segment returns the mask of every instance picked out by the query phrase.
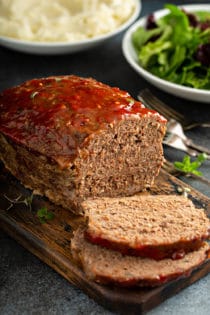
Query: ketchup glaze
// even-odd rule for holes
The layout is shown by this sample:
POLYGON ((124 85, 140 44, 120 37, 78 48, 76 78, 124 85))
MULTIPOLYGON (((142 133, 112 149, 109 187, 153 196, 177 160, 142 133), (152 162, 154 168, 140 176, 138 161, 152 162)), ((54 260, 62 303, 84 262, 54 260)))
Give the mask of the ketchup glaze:
POLYGON ((82 146, 86 137, 91 134, 97 132, 106 127, 107 124, 120 120, 127 115, 135 115, 142 116, 150 114, 157 116, 157 120, 165 122, 165 119, 153 110, 146 109, 142 103, 134 100, 130 94, 115 87, 110 87, 91 78, 83 78, 73 75, 67 76, 59 76, 30 80, 18 86, 5 90, 0 96, 0 131, 14 141, 19 144, 25 145, 27 148, 43 154, 56 160, 56 157, 60 157, 67 158, 71 160, 75 157, 77 148, 82 146))

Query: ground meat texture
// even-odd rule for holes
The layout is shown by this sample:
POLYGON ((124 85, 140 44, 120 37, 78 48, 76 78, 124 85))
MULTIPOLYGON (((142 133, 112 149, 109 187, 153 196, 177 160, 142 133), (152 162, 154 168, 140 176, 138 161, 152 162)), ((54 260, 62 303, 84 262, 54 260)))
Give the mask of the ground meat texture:
POLYGON ((6 167, 27 187, 32 189, 37 193, 47 196, 50 200, 66 208, 81 212, 80 202, 90 196, 128 196, 151 186, 161 167, 163 160, 162 139, 165 132, 166 120, 156 112, 145 108, 141 103, 134 100, 128 93, 117 88, 113 88, 89 78, 82 78, 75 76, 61 76, 28 81, 19 86, 4 91, 0 96, 0 133, 0 156, 6 167))
POLYGON ((158 260, 165 258, 179 259, 184 257, 185 253, 198 249, 202 244, 204 239, 208 239, 210 232, 210 221, 204 210, 195 208, 191 200, 183 196, 167 195, 160 195, 156 196, 146 195, 137 195, 129 197, 87 199, 82 204, 87 221, 87 227, 85 233, 86 239, 94 244, 116 250, 124 254, 143 257, 149 257, 158 260))
POLYGON ((71 242, 71 248, 73 256, 76 262, 80 264, 88 278, 97 282, 105 284, 110 284, 120 286, 145 286, 149 287, 158 286, 171 280, 183 276, 189 276, 193 269, 197 267, 207 259, 209 251, 209 244, 204 242, 198 250, 189 253, 181 260, 164 259, 157 261, 153 259, 147 258, 136 257, 124 255, 116 251, 110 250, 97 245, 93 245, 84 239, 84 228, 80 228, 74 232, 74 236, 71 242))

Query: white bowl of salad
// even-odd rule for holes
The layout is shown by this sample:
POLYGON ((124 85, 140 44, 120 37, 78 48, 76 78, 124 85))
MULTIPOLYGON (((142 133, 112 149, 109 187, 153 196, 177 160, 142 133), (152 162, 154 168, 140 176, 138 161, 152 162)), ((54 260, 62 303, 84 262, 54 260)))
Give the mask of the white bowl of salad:
POLYGON ((172 4, 166 4, 164 9, 160 10, 140 19, 129 28, 123 37, 122 46, 123 53, 127 61, 131 66, 135 70, 150 83, 168 93, 194 101, 210 103, 210 5, 206 4, 176 6, 172 4))

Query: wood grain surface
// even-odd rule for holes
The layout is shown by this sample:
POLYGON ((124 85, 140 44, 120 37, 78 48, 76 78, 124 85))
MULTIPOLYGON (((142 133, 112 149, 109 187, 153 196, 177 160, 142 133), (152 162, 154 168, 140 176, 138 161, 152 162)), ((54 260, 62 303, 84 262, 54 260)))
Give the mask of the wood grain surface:
MULTIPOLYGON (((92 298, 105 307, 121 314, 143 314, 159 304, 166 299, 172 296, 210 272, 210 259, 193 271, 191 275, 186 277, 182 277, 156 288, 137 288, 133 289, 121 288, 100 285, 89 280, 80 268, 76 265, 71 256, 70 245, 73 230, 82 222, 83 218, 75 215, 69 211, 51 203, 45 198, 38 196, 34 196, 31 210, 23 203, 16 204, 9 209, 11 203, 8 199, 14 199, 20 196, 20 201, 26 197, 31 195, 31 191, 27 190, 12 176, 0 165, 0 227, 13 238, 28 250, 46 263, 70 282, 81 289, 92 298), (37 216, 37 210, 42 207, 47 207, 48 211, 54 212, 54 219, 42 224, 37 216)), ((181 181, 162 171, 161 171, 152 189, 146 192, 148 194, 178 194, 181 186, 182 189, 186 187, 190 189, 188 196, 198 208, 204 208, 210 218, 210 199, 181 181)))

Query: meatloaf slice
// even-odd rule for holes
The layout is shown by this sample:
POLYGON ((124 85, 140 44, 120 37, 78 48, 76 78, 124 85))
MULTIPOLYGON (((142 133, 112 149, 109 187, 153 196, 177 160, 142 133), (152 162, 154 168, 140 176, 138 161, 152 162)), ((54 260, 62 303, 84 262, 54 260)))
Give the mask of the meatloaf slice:
POLYGON ((81 265, 88 278, 97 282, 107 284, 114 284, 122 286, 155 286, 160 285, 168 281, 181 276, 186 276, 190 274, 192 270, 206 260, 209 249, 208 243, 203 243, 199 250, 188 253, 184 258, 179 260, 165 259, 157 261, 149 258, 145 258, 129 256, 125 256, 118 252, 92 244, 85 240, 84 235, 83 237, 84 231, 80 228, 75 231, 71 244, 72 254, 76 262, 81 265))
POLYGON ((128 93, 117 88, 110 87, 91 78, 83 78, 72 75, 37 79, 26 82, 19 86, 5 90, 0 96, 0 157, 10 172, 20 180, 27 187, 33 189, 36 193, 47 196, 50 200, 65 207, 77 211, 81 201, 90 196, 115 196, 130 195, 151 186, 162 165, 163 159, 162 140, 166 125, 166 120, 156 112, 145 108, 141 103, 134 100, 128 93))
POLYGON ((165 195, 152 196, 150 195, 136 195, 138 196, 111 198, 89 199, 85 200, 82 204, 87 219, 87 229, 84 236, 91 242, 109 248, 120 251, 121 253, 126 254, 144 257, 149 257, 157 260, 169 257, 176 259, 182 258, 188 252, 199 248, 203 242, 203 240, 208 238, 210 231, 210 221, 203 209, 197 209, 189 199, 183 196, 165 195))

